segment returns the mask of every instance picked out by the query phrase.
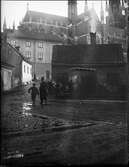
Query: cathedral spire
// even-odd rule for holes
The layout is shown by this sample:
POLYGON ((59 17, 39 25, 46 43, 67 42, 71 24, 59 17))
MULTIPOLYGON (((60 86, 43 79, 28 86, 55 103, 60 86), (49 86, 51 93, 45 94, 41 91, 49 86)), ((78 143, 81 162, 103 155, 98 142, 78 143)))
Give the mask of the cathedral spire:
POLYGON ((101 1, 101 12, 100 10, 101 21, 102 25, 104 22, 104 12, 103 7, 102 0, 101 1))
POLYGON ((85 0, 84 8, 84 12, 85 14, 88 10, 88 7, 87 0, 85 0))
POLYGON ((106 4, 105 11, 106 9, 107 13, 109 8, 107 0, 106 0, 106 4))
POLYGON ((71 21, 74 25, 77 15, 77 0, 68 0, 68 19, 71 20, 71 21))
POLYGON ((92 9, 94 9, 94 2, 92 0, 92 9))
POLYGON ((29 3, 27 3, 27 13, 29 10, 29 3))

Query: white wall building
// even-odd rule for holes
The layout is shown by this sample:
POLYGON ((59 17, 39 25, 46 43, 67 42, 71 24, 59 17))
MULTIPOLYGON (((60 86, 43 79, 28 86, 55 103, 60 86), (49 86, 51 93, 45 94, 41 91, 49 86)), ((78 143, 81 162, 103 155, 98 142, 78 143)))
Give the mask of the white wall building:
POLYGON ((22 61, 22 75, 21 80, 22 78, 22 84, 30 83, 32 80, 32 65, 23 60, 22 61))

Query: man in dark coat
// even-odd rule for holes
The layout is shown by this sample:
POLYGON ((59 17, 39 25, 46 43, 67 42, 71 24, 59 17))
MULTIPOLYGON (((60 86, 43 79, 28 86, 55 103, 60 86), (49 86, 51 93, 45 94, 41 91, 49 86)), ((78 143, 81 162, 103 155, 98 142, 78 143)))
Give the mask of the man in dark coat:
POLYGON ((38 89, 35 85, 35 83, 33 83, 33 86, 28 89, 28 93, 31 93, 31 98, 34 106, 35 103, 36 97, 36 96, 40 94, 39 93, 38 89))
POLYGON ((43 78, 42 76, 40 85, 39 89, 40 95, 40 104, 43 104, 43 100, 45 100, 45 104, 47 104, 47 99, 48 93, 47 84, 44 80, 44 76, 43 78))

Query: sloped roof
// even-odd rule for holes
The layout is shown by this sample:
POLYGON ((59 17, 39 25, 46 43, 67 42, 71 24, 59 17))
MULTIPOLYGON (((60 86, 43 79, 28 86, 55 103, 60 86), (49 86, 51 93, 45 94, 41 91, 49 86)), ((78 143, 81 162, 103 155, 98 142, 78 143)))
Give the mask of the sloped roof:
POLYGON ((18 53, 18 54, 22 59, 23 60, 30 64, 31 65, 32 65, 31 62, 26 59, 16 48, 11 45, 12 44, 7 43, 9 46, 10 47, 16 52, 18 53))
POLYGON ((33 11, 29 10, 26 14, 23 20, 24 21, 29 21, 29 19, 30 15, 32 19, 35 18, 37 20, 40 18, 46 19, 44 18, 48 19, 59 20, 57 21, 61 20, 59 21, 66 21, 64 22, 68 21, 68 18, 63 16, 55 15, 41 12, 33 11))
POLYGON ((12 37, 16 38, 27 39, 38 40, 42 40, 50 42, 62 42, 62 39, 61 39, 57 36, 53 34, 47 33, 42 33, 28 32, 24 32, 26 31, 22 32, 21 30, 16 30, 12 33, 8 33, 8 37, 12 37))

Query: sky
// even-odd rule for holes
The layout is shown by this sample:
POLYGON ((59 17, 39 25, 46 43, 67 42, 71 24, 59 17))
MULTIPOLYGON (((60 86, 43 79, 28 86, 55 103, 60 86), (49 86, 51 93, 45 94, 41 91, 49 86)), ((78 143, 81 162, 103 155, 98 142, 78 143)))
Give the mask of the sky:
MULTIPOLYGON (((33 1, 26 1, 28 0, 22 1, 16 1, 11 0, 7 1, 8 0, 2 0, 1 3, 1 30, 2 30, 4 19, 5 17, 7 26, 8 28, 10 27, 11 29, 14 21, 15 23, 16 28, 18 26, 20 21, 22 21, 23 16, 24 17, 27 10, 27 2, 29 5, 29 10, 32 10, 47 13, 63 16, 66 16, 67 18, 67 4, 68 4, 67 0, 58 1, 52 0, 33 1)), ((99 17, 100 15, 100 8, 101 4, 100 1, 95 1, 93 2, 90 0, 88 2, 88 6, 89 10, 94 4, 94 7, 98 15, 99 17)), ((78 0, 77 2, 78 14, 82 13, 84 10, 84 0, 78 0)), ((103 6, 105 9, 105 4, 103 1, 103 6)))

